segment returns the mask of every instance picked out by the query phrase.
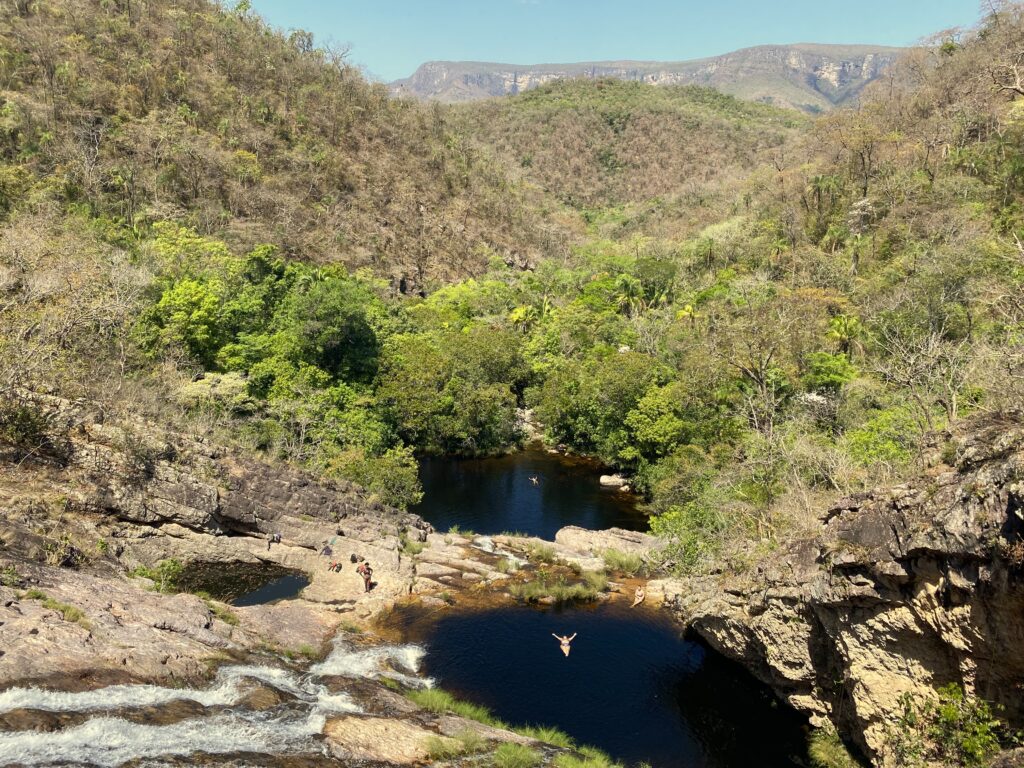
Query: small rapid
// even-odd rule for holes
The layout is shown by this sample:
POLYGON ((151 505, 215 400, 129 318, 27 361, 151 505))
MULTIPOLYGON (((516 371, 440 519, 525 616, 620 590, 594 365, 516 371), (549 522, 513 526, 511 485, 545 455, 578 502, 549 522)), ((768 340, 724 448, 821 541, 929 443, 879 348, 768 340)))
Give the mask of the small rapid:
POLYGON ((428 687, 433 682, 417 675, 424 651, 416 646, 385 646, 357 649, 337 640, 328 657, 303 672, 265 665, 231 665, 220 668, 211 684, 203 689, 171 688, 154 685, 117 685, 86 692, 54 691, 35 687, 10 689, 0 693, 0 714, 20 710, 94 715, 82 723, 54 732, 28 731, 0 732, 0 765, 44 766, 56 763, 114 767, 130 761, 177 757, 197 754, 266 753, 270 754, 325 753, 326 749, 319 737, 329 716, 363 711, 346 693, 332 693, 322 679, 335 676, 368 679, 391 678, 407 686, 428 687), (190 701, 212 710, 209 714, 163 725, 133 722, 120 715, 126 711, 166 706, 179 701, 190 701), (262 685, 287 695, 287 701, 267 711, 254 711, 241 706, 246 696, 262 685))

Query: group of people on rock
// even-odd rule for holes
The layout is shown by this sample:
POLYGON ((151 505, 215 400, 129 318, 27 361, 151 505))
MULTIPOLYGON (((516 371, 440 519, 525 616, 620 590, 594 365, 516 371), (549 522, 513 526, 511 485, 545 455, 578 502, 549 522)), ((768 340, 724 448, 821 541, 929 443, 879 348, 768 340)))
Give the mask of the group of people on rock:
MULTIPOLYGON (((353 553, 349 556, 352 564, 358 564, 355 570, 362 577, 364 585, 364 592, 369 593, 377 583, 372 581, 373 569, 364 557, 353 553)), ((337 539, 336 535, 329 542, 325 540, 322 544, 319 555, 330 558, 334 555, 332 546, 337 539)), ((282 540, 282 534, 275 532, 267 535, 267 549, 270 550, 272 544, 280 544, 282 540)), ((343 564, 341 560, 330 560, 327 566, 327 571, 341 573, 343 564)))

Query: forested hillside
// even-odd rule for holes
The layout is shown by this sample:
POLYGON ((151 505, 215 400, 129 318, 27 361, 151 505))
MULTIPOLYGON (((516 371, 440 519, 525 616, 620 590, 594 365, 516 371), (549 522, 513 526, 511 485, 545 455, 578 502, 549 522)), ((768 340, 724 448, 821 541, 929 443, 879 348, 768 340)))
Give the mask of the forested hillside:
POLYGON ((1018 6, 1005 6, 964 37, 914 53, 858 106, 814 120, 695 88, 667 89, 597 81, 552 85, 507 101, 450 108, 395 101, 304 35, 272 33, 242 5, 229 12, 196 0, 108 3, 45 0, 5 5, 0 20, 0 163, 3 437, 28 457, 55 447, 28 391, 87 397, 106 408, 143 412, 253 451, 361 482, 390 503, 417 499, 416 453, 474 454, 504 451, 521 440, 518 409, 532 406, 550 439, 634 474, 679 569, 746 568, 762 549, 801 533, 829 497, 900 476, 922 464, 924 436, 977 411, 1000 411, 1022 402, 1024 124, 1019 104, 1024 21, 1018 6))
POLYGON ((515 184, 452 131, 444 112, 389 98, 385 87, 368 83, 345 59, 344 52, 314 48, 310 33, 274 33, 241 2, 228 12, 205 0, 156 0, 97 3, 84 0, 20 0, 0 6, 0 155, 6 164, 0 190, 0 210, 53 203, 64 213, 83 217, 103 239, 124 245, 144 240, 156 222, 171 220, 221 238, 239 251, 271 241, 287 256, 312 262, 371 268, 409 293, 481 270, 493 256, 524 265, 564 247, 561 227, 532 202, 529 190, 515 184))
POLYGON ((709 89, 692 86, 651 86, 608 79, 555 82, 513 97, 457 107, 452 113, 466 132, 522 168, 527 177, 563 203, 581 212, 587 221, 616 223, 633 211, 645 217, 643 229, 666 210, 686 210, 675 221, 691 228, 703 220, 717 215, 716 206, 735 197, 738 183, 773 155, 783 155, 808 120, 800 114, 740 100, 709 89))

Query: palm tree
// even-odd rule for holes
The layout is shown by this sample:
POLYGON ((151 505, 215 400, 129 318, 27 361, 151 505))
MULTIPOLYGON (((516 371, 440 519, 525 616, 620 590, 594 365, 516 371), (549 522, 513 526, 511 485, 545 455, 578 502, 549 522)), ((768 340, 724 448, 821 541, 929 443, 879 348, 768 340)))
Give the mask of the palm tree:
POLYGON ((621 274, 616 279, 616 288, 614 296, 617 305, 620 311, 624 311, 627 316, 632 317, 635 312, 644 308, 644 293, 641 281, 629 274, 621 274))

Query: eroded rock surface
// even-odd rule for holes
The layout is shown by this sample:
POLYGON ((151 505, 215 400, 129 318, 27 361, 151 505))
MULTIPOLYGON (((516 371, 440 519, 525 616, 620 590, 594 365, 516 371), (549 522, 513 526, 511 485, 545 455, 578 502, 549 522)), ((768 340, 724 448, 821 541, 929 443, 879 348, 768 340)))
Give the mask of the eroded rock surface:
POLYGON ((720 652, 743 663, 796 707, 819 719, 831 719, 882 762, 886 729, 895 722, 901 693, 927 694, 936 686, 951 682, 1005 708, 1005 715, 1017 726, 1024 716, 1024 607, 1024 567, 1020 553, 1024 517, 1024 431, 1019 422, 990 421, 955 439, 956 467, 941 467, 910 483, 845 499, 823 514, 821 537, 795 544, 750 574, 661 581, 650 585, 649 595, 663 600, 720 652))

